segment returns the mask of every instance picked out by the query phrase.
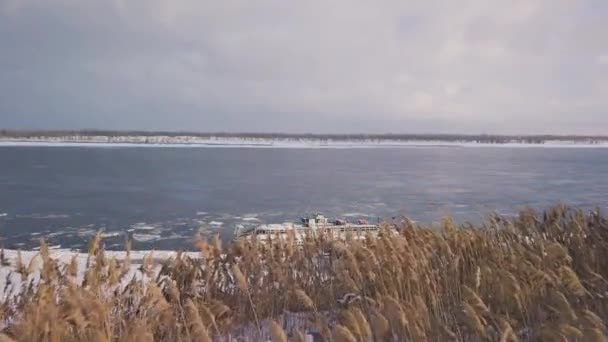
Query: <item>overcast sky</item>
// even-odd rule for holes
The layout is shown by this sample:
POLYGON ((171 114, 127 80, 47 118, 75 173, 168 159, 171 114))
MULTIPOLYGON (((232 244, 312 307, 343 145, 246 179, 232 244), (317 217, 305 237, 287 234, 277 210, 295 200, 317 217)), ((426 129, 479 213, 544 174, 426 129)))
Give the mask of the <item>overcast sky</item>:
POLYGON ((608 0, 463 0, 459 1, 345 0, 0 0, 0 128, 73 129, 79 128, 156 130, 405 133, 551 133, 608 134, 608 0))

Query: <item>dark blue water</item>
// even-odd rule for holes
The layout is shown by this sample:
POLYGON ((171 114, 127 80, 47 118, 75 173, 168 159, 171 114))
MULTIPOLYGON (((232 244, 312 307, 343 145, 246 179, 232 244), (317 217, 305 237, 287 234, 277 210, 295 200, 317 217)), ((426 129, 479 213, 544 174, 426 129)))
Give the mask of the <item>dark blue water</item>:
POLYGON ((0 147, 0 216, 0 235, 5 248, 33 248, 42 236, 52 244, 68 248, 83 248, 94 232, 103 230, 108 248, 120 248, 126 237, 134 239, 136 248, 190 248, 193 235, 199 232, 205 234, 220 232, 227 237, 237 225, 249 226, 263 222, 277 223, 293 220, 309 212, 320 211, 329 216, 381 218, 404 215, 423 222, 431 222, 449 214, 460 220, 478 221, 491 211, 512 214, 525 207, 545 208, 561 201, 588 208, 608 206, 608 149, 498 148, 453 148, 448 147, 377 149, 261 149, 200 148, 0 147))

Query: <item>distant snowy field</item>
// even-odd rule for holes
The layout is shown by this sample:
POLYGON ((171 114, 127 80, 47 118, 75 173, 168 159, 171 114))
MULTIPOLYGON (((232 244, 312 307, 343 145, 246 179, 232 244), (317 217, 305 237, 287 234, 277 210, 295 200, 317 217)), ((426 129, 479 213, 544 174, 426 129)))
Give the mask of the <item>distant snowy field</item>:
POLYGON ((7 138, 0 138, 0 146, 25 146, 92 147, 174 147, 207 148, 298 148, 319 149, 326 148, 333 149, 378 148, 405 148, 428 147, 507 147, 511 148, 520 147, 565 148, 608 148, 608 141, 594 142, 586 141, 548 140, 541 144, 537 144, 514 141, 506 143, 480 143, 468 141, 411 140, 411 141, 391 139, 379 140, 331 140, 309 139, 275 139, 253 138, 233 138, 217 137, 203 138, 188 136, 171 137, 167 136, 122 136, 118 137, 100 136, 67 136, 61 137, 7 138))

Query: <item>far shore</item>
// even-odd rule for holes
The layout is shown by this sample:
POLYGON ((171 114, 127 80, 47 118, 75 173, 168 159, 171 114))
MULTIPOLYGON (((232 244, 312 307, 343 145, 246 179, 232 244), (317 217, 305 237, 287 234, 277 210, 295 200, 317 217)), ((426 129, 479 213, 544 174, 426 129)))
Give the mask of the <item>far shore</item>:
POLYGON ((553 137, 546 139, 527 137, 512 137, 488 138, 484 136, 332 136, 328 138, 321 136, 251 136, 247 135, 235 136, 156 135, 112 135, 14 136, 0 134, 0 147, 14 146, 85 147, 192 147, 213 148, 217 147, 230 148, 360 148, 404 148, 427 147, 505 147, 580 148, 601 148, 608 147, 608 138, 604 139, 595 138, 553 137))

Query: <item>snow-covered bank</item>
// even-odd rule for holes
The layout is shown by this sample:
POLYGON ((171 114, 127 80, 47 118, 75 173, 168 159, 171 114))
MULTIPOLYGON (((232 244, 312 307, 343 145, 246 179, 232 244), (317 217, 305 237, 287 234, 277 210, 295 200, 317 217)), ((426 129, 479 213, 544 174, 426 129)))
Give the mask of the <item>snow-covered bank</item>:
MULTIPOLYGON (((39 278, 39 273, 42 267, 42 259, 39 251, 27 251, 7 250, 3 250, 4 258, 3 263, 0 267, 0 297, 10 296, 19 293, 22 284, 21 275, 15 272, 19 253, 21 254, 21 262, 32 272, 29 276, 29 279, 37 282, 39 278)), ((130 251, 129 259, 130 261, 130 271, 125 280, 130 281, 134 276, 139 277, 143 276, 138 271, 143 262, 145 256, 151 256, 153 262, 156 266, 157 271, 160 270, 160 262, 172 257, 176 257, 179 252, 173 251, 130 251)), ((82 281, 84 275, 89 254, 76 252, 71 250, 63 249, 51 249, 49 252, 51 258, 61 266, 69 265, 75 256, 78 265, 77 280, 82 281)), ((117 260, 124 260, 127 255, 127 251, 104 251, 105 256, 109 260, 113 258, 117 260)), ((199 257, 200 254, 196 252, 184 252, 183 254, 194 258, 199 257)))
POLYGON ((0 138, 0 146, 34 146, 83 147, 179 147, 202 148, 295 148, 324 149, 387 148, 445 147, 489 147, 528 148, 532 147, 547 148, 608 148, 608 141, 566 140, 547 140, 540 143, 531 143, 515 140, 498 143, 467 141, 417 140, 382 139, 358 139, 352 140, 273 138, 210 137, 205 138, 190 136, 65 136, 58 137, 0 138))
MULTIPOLYGON (((140 265, 144 257, 151 254, 155 260, 164 260, 178 255, 178 251, 159 250, 161 251, 151 250, 135 250, 128 253, 132 264, 136 265, 140 265)), ((89 253, 82 253, 67 249, 50 249, 49 253, 51 258, 61 263, 69 264, 75 255, 79 261, 86 261, 89 256, 89 253)), ((3 249, 4 259, 12 265, 14 265, 19 253, 21 253, 22 263, 29 264, 33 258, 39 258, 40 252, 38 251, 23 251, 3 249)), ((127 251, 104 251, 105 256, 109 259, 114 258, 117 260, 124 260, 127 255, 127 251)), ((194 257, 199 257, 199 252, 183 252, 182 254, 194 257)), ((0 267, 1 269, 5 267, 0 267)))

